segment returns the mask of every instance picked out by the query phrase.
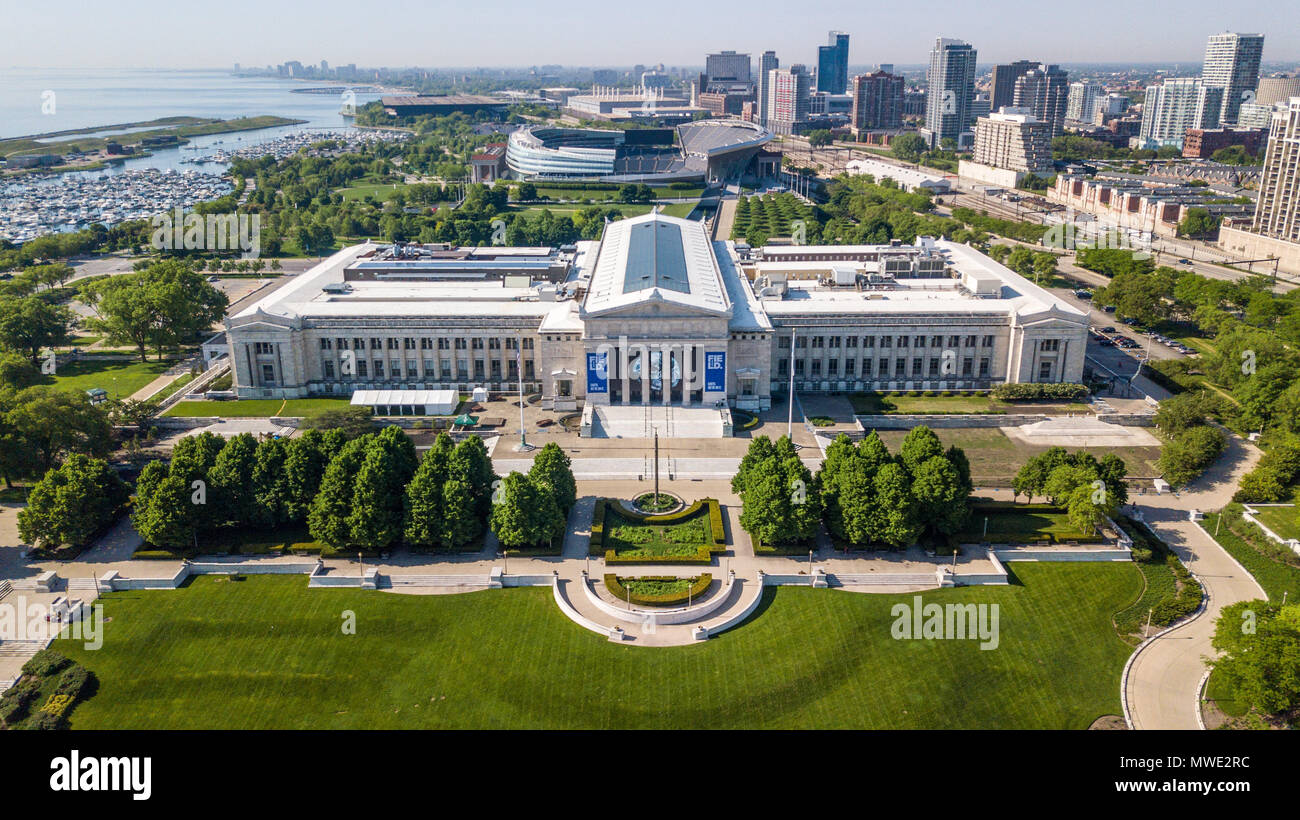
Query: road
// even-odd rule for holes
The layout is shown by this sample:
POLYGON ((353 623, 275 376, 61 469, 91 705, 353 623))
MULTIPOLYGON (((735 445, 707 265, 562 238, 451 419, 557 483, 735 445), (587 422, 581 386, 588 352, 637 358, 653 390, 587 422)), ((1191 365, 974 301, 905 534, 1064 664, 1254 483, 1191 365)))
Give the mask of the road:
POLYGON ((1189 570, 1202 582, 1209 600, 1203 613, 1141 646, 1134 656, 1123 688, 1133 729, 1201 729, 1198 701, 1201 681, 1207 668, 1203 659, 1215 655, 1210 641, 1221 609, 1236 602, 1267 597, 1256 581, 1201 528, 1187 519, 1189 509, 1218 509, 1228 503, 1241 475, 1253 467, 1260 455, 1258 448, 1230 435, 1227 453, 1189 491, 1174 495, 1143 495, 1136 505, 1157 534, 1172 547, 1189 570))

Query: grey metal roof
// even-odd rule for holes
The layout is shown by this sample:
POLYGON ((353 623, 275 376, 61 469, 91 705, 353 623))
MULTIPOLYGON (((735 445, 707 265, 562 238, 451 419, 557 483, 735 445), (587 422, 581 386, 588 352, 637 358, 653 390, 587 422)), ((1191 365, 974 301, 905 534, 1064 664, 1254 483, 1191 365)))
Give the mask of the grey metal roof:
POLYGON ((681 229, 675 224, 656 220, 634 225, 630 230, 628 253, 623 285, 623 294, 655 288, 659 288, 689 295, 690 289, 681 229))

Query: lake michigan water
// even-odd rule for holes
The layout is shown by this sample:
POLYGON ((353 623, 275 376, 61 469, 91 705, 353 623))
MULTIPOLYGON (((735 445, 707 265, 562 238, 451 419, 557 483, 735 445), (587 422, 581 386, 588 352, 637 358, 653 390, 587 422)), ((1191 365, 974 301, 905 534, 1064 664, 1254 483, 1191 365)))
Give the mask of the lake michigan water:
MULTIPOLYGON (((326 83, 266 77, 244 77, 227 70, 75 69, 0 68, 0 139, 178 116, 217 118, 270 115, 306 120, 306 124, 191 138, 190 145, 207 148, 220 144, 225 149, 237 149, 301 130, 350 129, 350 120, 340 115, 340 95, 292 93, 295 88, 321 87, 326 83)), ((94 175, 134 168, 196 168, 179 161, 202 152, 165 149, 145 158, 130 160, 94 175)), ((378 94, 357 94, 358 105, 376 99, 378 94)), ((123 132, 119 130, 95 133, 100 137, 123 132)), ((201 168, 216 171, 216 166, 208 165, 201 168)))

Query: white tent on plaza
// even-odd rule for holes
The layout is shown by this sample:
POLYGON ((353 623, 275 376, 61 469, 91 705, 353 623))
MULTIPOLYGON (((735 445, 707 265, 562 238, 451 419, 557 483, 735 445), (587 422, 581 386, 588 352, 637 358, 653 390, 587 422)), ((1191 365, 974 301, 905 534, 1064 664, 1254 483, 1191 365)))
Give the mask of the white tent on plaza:
POLYGON ((456 390, 441 389, 439 390, 357 390, 352 395, 350 404, 354 406, 370 406, 375 415, 393 416, 408 415, 451 415, 459 405, 459 394, 456 390))

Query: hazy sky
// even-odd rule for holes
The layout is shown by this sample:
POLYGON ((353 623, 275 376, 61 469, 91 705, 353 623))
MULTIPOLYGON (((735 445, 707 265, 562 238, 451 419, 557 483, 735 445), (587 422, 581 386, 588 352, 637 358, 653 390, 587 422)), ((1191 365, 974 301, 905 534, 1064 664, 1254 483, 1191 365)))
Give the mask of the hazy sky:
POLYGON ((1226 2, 1222 0, 1092 0, 1075 4, 1040 0, 965 0, 961 2, 910 2, 906 0, 632 0, 459 0, 455 2, 403 0, 198 0, 113 0, 107 3, 6 3, 0 40, 0 65, 32 67, 190 67, 261 66, 292 60, 375 66, 627 65, 638 64, 700 65, 707 51, 730 49, 758 54, 773 48, 784 63, 812 63, 830 28, 851 34, 850 64, 923 63, 935 36, 959 37, 975 44, 981 64, 1025 57, 1053 62, 1200 62, 1207 35, 1224 30, 1265 33, 1264 61, 1300 61, 1300 1, 1226 2))

